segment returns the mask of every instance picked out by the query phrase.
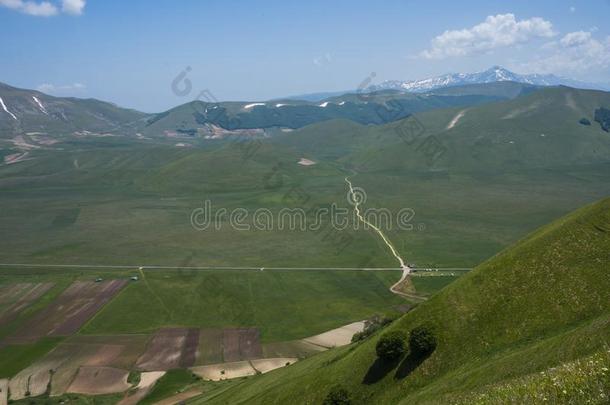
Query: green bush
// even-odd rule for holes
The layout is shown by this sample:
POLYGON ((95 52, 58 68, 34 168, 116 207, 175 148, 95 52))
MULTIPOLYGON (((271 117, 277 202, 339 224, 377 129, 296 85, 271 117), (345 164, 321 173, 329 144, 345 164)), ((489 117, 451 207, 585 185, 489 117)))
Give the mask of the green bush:
POLYGON ((378 357, 383 360, 388 361, 397 360, 405 354, 406 350, 406 335, 401 331, 391 331, 382 335, 376 345, 376 352, 378 357))
POLYGON ((409 348, 411 354, 417 357, 421 357, 426 356, 432 353, 435 349, 437 345, 436 338, 432 332, 432 331, 425 327, 421 326, 415 328, 410 332, 409 341, 409 348))
POLYGON ((333 387, 324 400, 323 405, 347 405, 351 404, 351 399, 350 401, 349 393, 346 389, 339 385, 333 387))
POLYGON ((602 129, 607 132, 610 132, 610 109, 602 108, 598 108, 600 109, 595 110, 594 119, 596 122, 600 123, 602 129))
POLYGON ((130 384, 134 385, 132 386, 136 386, 139 384, 141 376, 141 373, 138 371, 131 371, 128 376, 127 382, 130 384))
POLYGON ((579 121, 579 123, 583 125, 590 126, 591 124, 590 120, 586 118, 581 118, 579 121))

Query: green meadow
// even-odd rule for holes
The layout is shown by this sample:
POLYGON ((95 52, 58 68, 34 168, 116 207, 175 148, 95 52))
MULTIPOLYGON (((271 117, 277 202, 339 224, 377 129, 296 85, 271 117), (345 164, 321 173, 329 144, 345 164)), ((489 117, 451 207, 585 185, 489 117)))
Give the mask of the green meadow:
MULTIPOLYGON (((175 326, 208 327, 214 328, 251 326, 260 328, 263 341, 280 341, 304 338, 348 323, 365 319, 375 314, 396 313, 396 307, 405 301, 390 293, 383 278, 389 276, 378 272, 346 271, 236 271, 230 270, 208 271, 179 271, 147 270, 138 282, 132 283, 83 328, 81 334, 115 334, 152 332, 161 327, 170 325, 175 326)), ((399 279, 399 272, 392 272, 395 279, 399 279)))

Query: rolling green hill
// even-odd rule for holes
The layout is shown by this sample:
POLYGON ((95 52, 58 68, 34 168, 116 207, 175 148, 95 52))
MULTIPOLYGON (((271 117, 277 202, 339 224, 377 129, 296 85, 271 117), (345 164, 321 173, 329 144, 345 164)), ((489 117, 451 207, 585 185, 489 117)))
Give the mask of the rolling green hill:
POLYGON ((398 364, 388 366, 375 361, 375 346, 380 334, 358 344, 321 354, 281 370, 246 380, 216 397, 202 398, 210 403, 321 403, 333 385, 340 384, 349 392, 354 403, 472 403, 476 397, 480 403, 517 403, 525 397, 524 390, 535 399, 537 390, 555 395, 556 403, 584 403, 586 399, 593 399, 593 403, 605 403, 609 397, 598 396, 608 391, 610 383, 602 371, 610 359, 607 355, 610 332, 610 198, 585 207, 542 228, 489 260, 389 326, 387 330, 408 331, 423 324, 437 335, 438 346, 431 356, 419 361, 409 355, 398 364), (576 385, 576 373, 570 381, 564 370, 582 369, 593 358, 597 371, 576 385), (561 366, 550 374, 560 377, 558 381, 573 383, 554 387, 543 384, 539 372, 561 366), (595 391, 579 392, 595 386, 595 391), (484 401, 486 391, 492 400, 484 401))
POLYGON ((93 99, 87 99, 52 97, 38 91, 21 89, 0 83, 0 96, 8 111, 0 110, 0 138, 36 132, 54 136, 71 134, 75 132, 145 136, 166 137, 215 138, 236 131, 240 134, 265 136, 274 133, 273 129, 279 127, 295 129, 314 123, 335 119, 346 119, 363 124, 380 124, 394 121, 405 117, 412 113, 456 106, 472 106, 508 98, 512 94, 490 88, 482 91, 448 92, 444 94, 413 94, 391 91, 382 91, 363 94, 352 93, 330 98, 322 102, 312 102, 296 100, 276 100, 268 102, 221 102, 196 100, 157 114, 148 114, 119 107, 113 104, 93 99), (239 130, 256 130, 243 132, 239 130))
POLYGON ((85 131, 101 133, 120 131, 121 135, 134 134, 134 128, 140 125, 139 121, 148 115, 134 110, 122 108, 110 103, 94 99, 86 99, 54 97, 37 91, 17 88, 0 83, 0 96, 10 114, 0 109, 0 139, 30 132, 40 132, 51 135, 68 135, 75 131, 85 131))
POLYGON ((333 121, 309 126, 293 133, 280 136, 277 141, 307 153, 314 158, 330 158, 370 171, 402 170, 444 172, 474 172, 484 168, 487 173, 529 168, 553 167, 608 162, 610 154, 610 136, 594 119, 597 111, 610 107, 610 92, 583 90, 564 87, 541 89, 510 100, 495 102, 469 108, 451 108, 422 112, 406 119, 380 126, 362 126, 346 121, 333 121), (579 121, 584 117, 593 125, 584 125, 579 121))
POLYGON ((500 81, 496 82, 475 84, 445 87, 429 91, 428 94, 443 95, 477 95, 494 96, 500 98, 505 98, 512 99, 541 89, 544 87, 529 84, 509 81, 500 81))
POLYGON ((139 129, 141 133, 152 136, 160 135, 168 131, 182 134, 214 136, 215 132, 210 126, 230 131, 242 129, 265 129, 277 127, 296 129, 315 123, 336 119, 346 119, 362 124, 382 124, 400 119, 417 112, 460 106, 472 106, 508 98, 494 94, 475 94, 419 95, 384 91, 384 92, 361 94, 348 94, 338 97, 334 97, 320 103, 314 103, 296 100, 290 100, 254 103, 238 102, 222 102, 214 103, 199 101, 193 101, 155 115, 148 119, 145 125, 139 129))

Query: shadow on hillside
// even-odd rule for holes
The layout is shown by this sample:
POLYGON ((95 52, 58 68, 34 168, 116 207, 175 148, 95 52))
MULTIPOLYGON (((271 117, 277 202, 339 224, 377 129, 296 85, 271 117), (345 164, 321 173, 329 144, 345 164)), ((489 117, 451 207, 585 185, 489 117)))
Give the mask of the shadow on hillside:
POLYGON ((363 383, 368 385, 373 384, 377 382, 383 378, 392 370, 397 366, 400 360, 392 361, 385 361, 377 358, 368 370, 362 381, 363 383))
POLYGON ((424 356, 417 356, 410 354, 403 360, 396 371, 395 376, 396 379, 401 379, 406 377, 412 373, 415 370, 429 357, 431 353, 424 356))

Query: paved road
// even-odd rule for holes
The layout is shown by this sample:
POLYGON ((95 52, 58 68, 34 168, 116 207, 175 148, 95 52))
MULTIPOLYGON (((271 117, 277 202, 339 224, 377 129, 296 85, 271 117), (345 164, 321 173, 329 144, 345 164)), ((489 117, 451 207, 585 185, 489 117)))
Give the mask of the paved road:
POLYGON ((39 264, 17 263, 0 263, 0 267, 48 268, 63 268, 86 269, 121 269, 166 270, 175 270, 179 269, 190 270, 249 270, 254 271, 277 270, 312 271, 321 271, 325 270, 332 271, 397 271, 402 269, 393 267, 383 268, 361 267, 284 267, 250 266, 173 266, 151 265, 109 265, 87 264, 39 264))

